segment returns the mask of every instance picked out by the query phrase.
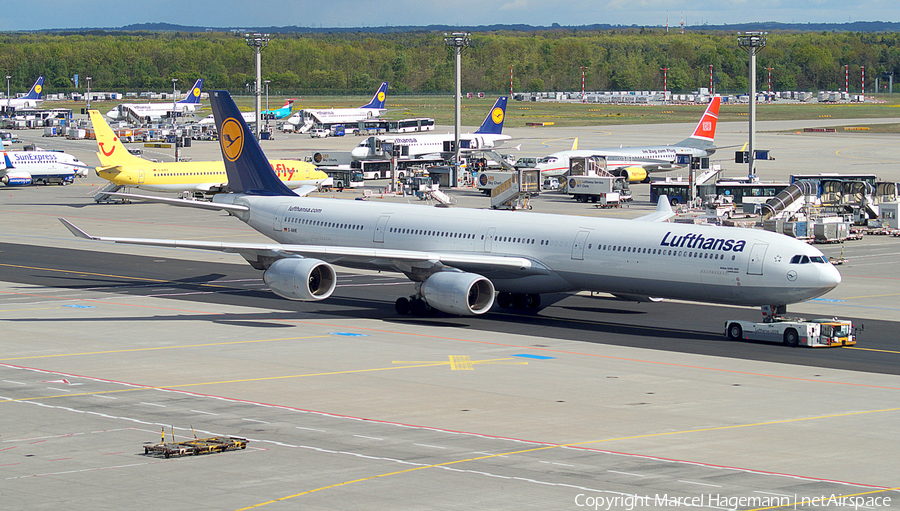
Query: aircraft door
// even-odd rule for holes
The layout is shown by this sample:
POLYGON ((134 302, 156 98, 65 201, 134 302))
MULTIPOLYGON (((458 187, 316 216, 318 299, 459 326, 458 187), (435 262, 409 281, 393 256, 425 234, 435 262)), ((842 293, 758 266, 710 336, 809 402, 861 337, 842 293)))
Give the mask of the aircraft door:
POLYGON ((289 205, 283 204, 278 207, 273 220, 273 230, 276 232, 283 232, 283 222, 284 214, 289 205))
POLYGON ((747 272, 748 275, 763 275, 763 265, 765 254, 769 244, 757 243, 753 245, 750 254, 747 272))
POLYGON ((490 253, 492 249, 492 242, 495 234, 496 228, 490 228, 485 236, 484 252, 490 253))
POLYGON ((139 184, 143 184, 144 182, 144 171, 142 170, 141 169, 138 173, 138 182, 139 184))
POLYGON ((373 241, 377 243, 384 243, 384 233, 386 229, 386 226, 390 218, 390 215, 382 215, 378 220, 375 228, 374 237, 373 241))
POLYGON ((579 231, 576 236, 573 245, 572 253, 571 258, 574 260, 584 260, 584 253, 585 243, 587 238, 589 234, 589 231, 579 231))

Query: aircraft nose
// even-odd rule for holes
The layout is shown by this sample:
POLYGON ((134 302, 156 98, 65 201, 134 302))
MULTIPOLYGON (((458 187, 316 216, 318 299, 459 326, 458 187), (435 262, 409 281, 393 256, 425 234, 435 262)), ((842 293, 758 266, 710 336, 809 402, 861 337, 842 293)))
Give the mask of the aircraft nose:
POLYGON ((357 147, 351 150, 351 156, 355 159, 360 159, 365 158, 368 154, 368 148, 363 148, 357 147))
POLYGON ((819 277, 820 285, 829 289, 829 290, 834 288, 841 283, 842 277, 839 271, 832 264, 822 265, 819 277))

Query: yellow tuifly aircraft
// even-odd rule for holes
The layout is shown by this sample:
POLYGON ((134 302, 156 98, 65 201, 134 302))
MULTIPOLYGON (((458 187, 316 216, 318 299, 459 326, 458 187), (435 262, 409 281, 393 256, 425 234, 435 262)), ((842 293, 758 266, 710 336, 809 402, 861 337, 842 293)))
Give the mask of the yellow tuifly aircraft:
MULTIPOLYGON (((186 192, 210 194, 229 192, 228 181, 223 161, 173 162, 153 162, 129 153, 123 144, 97 110, 90 110, 89 115, 93 125, 99 150, 98 155, 101 165, 95 169, 98 176, 118 185, 165 192, 186 192)), ((298 195, 304 195, 320 186, 330 184, 331 178, 310 163, 296 160, 268 160, 273 170, 288 188, 294 189, 298 195)))

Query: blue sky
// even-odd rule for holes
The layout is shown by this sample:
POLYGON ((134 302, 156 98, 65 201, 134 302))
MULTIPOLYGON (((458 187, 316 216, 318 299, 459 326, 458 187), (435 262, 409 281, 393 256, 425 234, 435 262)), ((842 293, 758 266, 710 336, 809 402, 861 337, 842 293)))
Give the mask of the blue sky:
POLYGON ((141 3, 117 0, 44 0, 37 3, 20 0, 7 0, 0 12, 0 31, 93 27, 117 27, 136 23, 163 22, 187 25, 226 27, 276 26, 359 27, 446 24, 480 25, 514 23, 537 25, 581 25, 597 23, 632 25, 665 25, 667 12, 670 26, 677 27, 683 14, 686 25, 715 24, 733 24, 751 21, 773 21, 789 23, 842 23, 850 21, 900 21, 900 0, 699 0, 689 1, 639 0, 568 0, 563 2, 543 0, 457 0, 453 2, 434 2, 419 0, 333 0, 329 2, 301 0, 269 0, 261 3, 244 0, 196 0, 192 2, 168 0, 141 3))

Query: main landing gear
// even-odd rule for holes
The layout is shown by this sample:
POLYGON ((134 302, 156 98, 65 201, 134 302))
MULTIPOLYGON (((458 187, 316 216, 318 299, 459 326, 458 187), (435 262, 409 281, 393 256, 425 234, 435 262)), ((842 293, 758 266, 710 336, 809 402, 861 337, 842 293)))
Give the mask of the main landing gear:
POLYGON ((497 294, 496 303, 502 308, 531 309, 537 309, 540 307, 541 299, 539 294, 531 294, 515 293, 501 292, 497 294))
POLYGON ((396 312, 401 315, 414 314, 412 315, 421 316, 434 314, 438 311, 431 306, 421 297, 411 296, 409 297, 401 297, 396 300, 395 305, 396 312))

